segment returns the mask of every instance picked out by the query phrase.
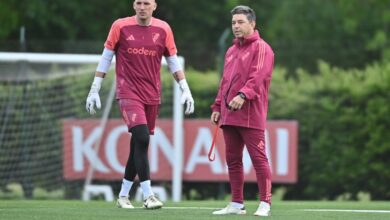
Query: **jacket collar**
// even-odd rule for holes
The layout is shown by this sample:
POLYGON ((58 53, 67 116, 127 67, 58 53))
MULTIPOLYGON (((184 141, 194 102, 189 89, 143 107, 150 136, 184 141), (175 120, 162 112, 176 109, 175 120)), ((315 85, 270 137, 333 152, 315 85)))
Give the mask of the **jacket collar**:
POLYGON ((243 46, 248 45, 255 41, 259 39, 261 39, 260 35, 257 29, 256 31, 255 29, 254 33, 247 37, 243 39, 243 43, 240 45, 240 40, 239 38, 235 38, 233 41, 233 42, 236 46, 243 46))

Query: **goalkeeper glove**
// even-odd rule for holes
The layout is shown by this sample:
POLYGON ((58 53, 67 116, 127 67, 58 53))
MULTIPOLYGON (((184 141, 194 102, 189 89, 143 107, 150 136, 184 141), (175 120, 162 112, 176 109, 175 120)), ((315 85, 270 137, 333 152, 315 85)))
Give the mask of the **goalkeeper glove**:
POLYGON ((193 113, 194 111, 194 100, 193 98, 187 82, 186 79, 183 79, 178 82, 181 90, 182 90, 181 100, 181 104, 182 104, 186 103, 186 107, 185 114, 188 115, 193 113))
POLYGON ((101 103, 99 93, 100 87, 101 89, 101 84, 103 80, 103 78, 95 76, 94 80, 92 84, 91 88, 86 101, 86 110, 92 115, 96 113, 94 107, 96 103, 96 106, 99 110, 101 107, 101 103))

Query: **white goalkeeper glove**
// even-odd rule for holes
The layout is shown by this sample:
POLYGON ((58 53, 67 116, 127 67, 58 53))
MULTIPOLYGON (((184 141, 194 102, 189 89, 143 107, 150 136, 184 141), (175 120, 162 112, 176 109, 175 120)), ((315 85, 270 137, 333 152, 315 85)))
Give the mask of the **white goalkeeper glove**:
POLYGON ((103 80, 103 78, 95 76, 94 80, 92 84, 91 88, 86 101, 86 110, 92 115, 96 113, 94 107, 96 103, 96 106, 99 110, 101 107, 101 103, 99 93, 100 87, 101 89, 101 84, 103 80))
POLYGON ((187 82, 186 79, 183 79, 178 82, 181 90, 182 90, 181 100, 181 104, 182 104, 186 103, 186 107, 185 114, 188 115, 193 113, 194 111, 194 100, 193 98, 187 82))

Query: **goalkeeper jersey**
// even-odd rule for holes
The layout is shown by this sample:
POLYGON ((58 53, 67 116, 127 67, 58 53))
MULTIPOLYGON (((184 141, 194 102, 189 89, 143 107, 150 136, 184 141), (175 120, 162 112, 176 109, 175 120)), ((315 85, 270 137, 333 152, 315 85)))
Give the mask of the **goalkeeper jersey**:
POLYGON ((150 25, 146 26, 138 25, 136 18, 137 17, 133 16, 119 19, 113 23, 107 39, 104 45, 106 48, 115 51, 116 59, 116 67, 117 99, 123 99, 125 98, 136 99, 146 104, 154 105, 155 104, 160 104, 161 86, 161 82, 160 73, 162 56, 170 56, 175 55, 177 51, 172 31, 169 25, 165 22, 156 18, 152 18, 150 25))

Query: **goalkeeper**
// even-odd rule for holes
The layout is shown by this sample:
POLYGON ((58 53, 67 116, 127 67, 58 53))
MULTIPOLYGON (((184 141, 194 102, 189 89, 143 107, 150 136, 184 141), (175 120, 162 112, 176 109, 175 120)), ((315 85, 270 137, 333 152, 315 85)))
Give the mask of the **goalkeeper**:
POLYGON ((150 170, 148 156, 148 148, 150 136, 154 133, 155 123, 158 114, 161 101, 161 83, 160 74, 162 55, 166 58, 169 68, 182 91, 181 102, 186 104, 185 114, 192 114, 194 110, 194 101, 185 78, 185 74, 178 61, 176 47, 172 30, 167 23, 151 16, 157 7, 155 0, 134 0, 133 5, 135 12, 134 16, 118 19, 113 23, 104 46, 102 56, 97 67, 96 74, 86 101, 86 109, 91 114, 95 114, 95 105, 99 110, 101 106, 99 92, 103 79, 109 68, 114 54, 116 58, 116 95, 122 116, 132 136, 130 143, 130 154, 126 166, 121 188, 117 202, 118 208, 134 208, 129 200, 129 192, 134 182, 135 176, 138 175, 144 199, 144 207, 148 209, 158 209, 164 205, 155 197, 151 189, 150 170))

